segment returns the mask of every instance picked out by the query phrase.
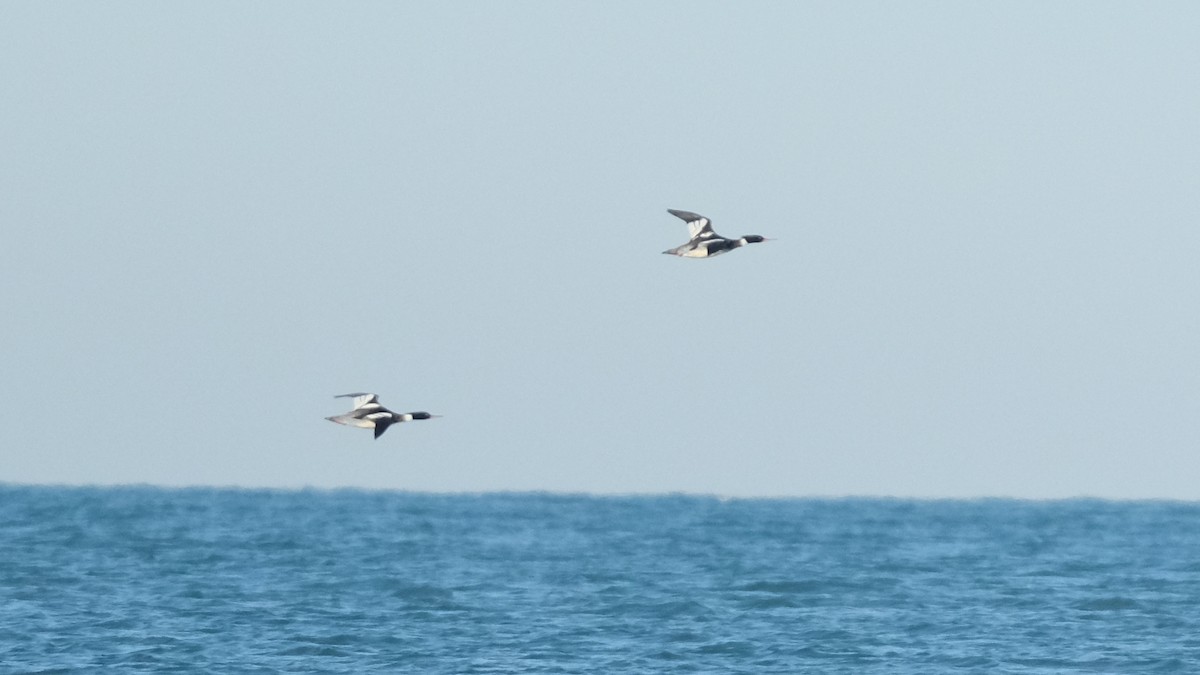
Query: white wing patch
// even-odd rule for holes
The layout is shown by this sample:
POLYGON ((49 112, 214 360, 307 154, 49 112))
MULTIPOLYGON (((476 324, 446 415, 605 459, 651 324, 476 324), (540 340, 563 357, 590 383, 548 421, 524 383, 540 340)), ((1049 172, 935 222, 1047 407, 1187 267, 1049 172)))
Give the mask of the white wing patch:
POLYGON ((710 221, 706 217, 702 217, 697 220, 688 221, 687 225, 689 232, 689 237, 693 239, 710 236, 713 234, 710 221))
POLYGON ((688 227, 690 241, 699 238, 706 238, 714 236, 710 220, 702 215, 692 212, 673 209, 668 209, 669 213, 685 221, 688 227))
POLYGON ((354 393, 335 396, 335 398, 348 397, 353 397, 353 410, 359 409, 369 404, 378 404, 378 397, 376 394, 368 393, 354 393))
POLYGON ((374 394, 362 394, 355 397, 353 403, 353 409, 357 410, 371 404, 378 404, 378 396, 374 394))

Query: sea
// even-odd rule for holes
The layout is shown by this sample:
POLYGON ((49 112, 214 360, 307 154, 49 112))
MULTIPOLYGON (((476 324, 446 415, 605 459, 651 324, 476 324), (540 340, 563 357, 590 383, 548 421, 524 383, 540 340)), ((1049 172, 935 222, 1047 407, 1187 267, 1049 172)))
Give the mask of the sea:
POLYGON ((447 494, 345 490, 166 489, 150 487, 43 487, 0 484, 0 673, 891 673, 1200 673, 1200 504, 1173 502, 858 499, 726 499, 702 496, 599 496, 519 493, 447 494))

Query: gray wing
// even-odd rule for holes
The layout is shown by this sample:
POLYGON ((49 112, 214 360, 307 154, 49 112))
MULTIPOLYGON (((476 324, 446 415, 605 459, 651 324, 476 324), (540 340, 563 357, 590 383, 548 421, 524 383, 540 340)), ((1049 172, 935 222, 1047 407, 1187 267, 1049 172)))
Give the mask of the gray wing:
POLYGON ((368 393, 348 393, 350 394, 336 395, 335 398, 350 397, 354 399, 353 404, 353 409, 356 410, 368 404, 378 404, 378 397, 376 394, 368 393))
POLYGON ((375 424, 374 420, 363 419, 350 414, 327 417, 325 419, 339 424, 362 428, 373 428, 375 424))
POLYGON ((690 239, 706 238, 716 236, 711 226, 711 221, 702 215, 686 211, 672 209, 668 209, 669 213, 685 221, 688 227, 690 239))

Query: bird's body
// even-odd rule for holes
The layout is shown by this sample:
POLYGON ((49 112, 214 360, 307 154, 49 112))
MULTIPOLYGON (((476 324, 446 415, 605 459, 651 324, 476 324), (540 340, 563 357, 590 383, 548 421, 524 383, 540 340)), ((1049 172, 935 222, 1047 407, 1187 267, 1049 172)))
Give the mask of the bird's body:
POLYGON ((710 219, 695 213, 668 208, 668 212, 685 221, 688 225, 690 238, 687 243, 662 252, 680 257, 697 258, 710 258, 749 244, 763 242, 765 238, 758 235, 747 235, 737 239, 728 239, 713 232, 710 219))
POLYGON ((395 413, 380 404, 377 395, 369 393, 353 393, 335 396, 335 398, 348 397, 354 398, 354 406, 352 410, 341 415, 326 417, 327 420, 343 425, 374 429, 374 438, 378 438, 393 424, 416 420, 422 420, 440 417, 426 412, 395 413))

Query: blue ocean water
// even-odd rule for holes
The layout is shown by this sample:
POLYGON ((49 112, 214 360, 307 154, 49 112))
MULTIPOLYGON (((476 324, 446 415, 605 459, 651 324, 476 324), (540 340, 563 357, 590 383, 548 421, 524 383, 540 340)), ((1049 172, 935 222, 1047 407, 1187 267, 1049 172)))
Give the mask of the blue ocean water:
POLYGON ((1200 665, 1200 504, 1079 501, 732 500, 686 496, 603 497, 526 494, 448 495, 350 491, 253 491, 222 489, 0 487, 0 668, 3 672, 652 673, 1198 673, 1200 665))

